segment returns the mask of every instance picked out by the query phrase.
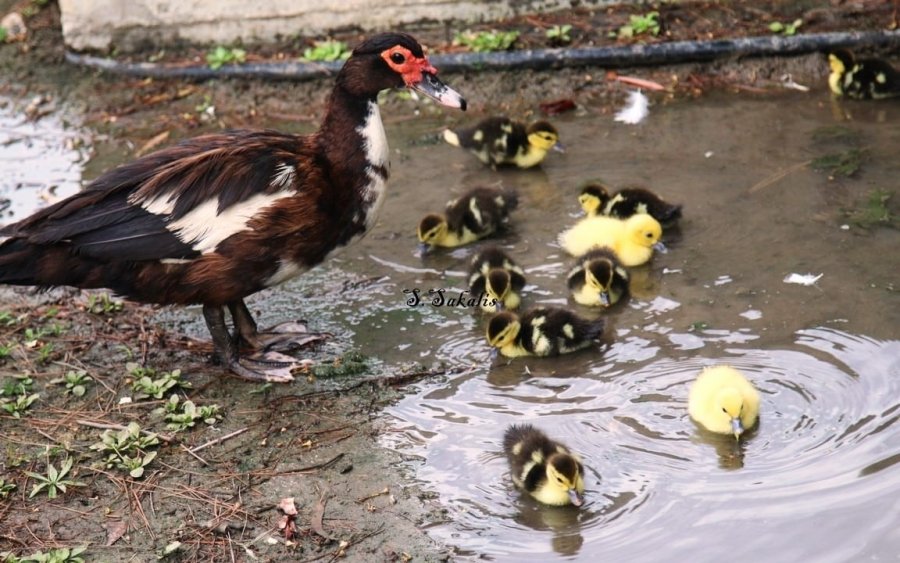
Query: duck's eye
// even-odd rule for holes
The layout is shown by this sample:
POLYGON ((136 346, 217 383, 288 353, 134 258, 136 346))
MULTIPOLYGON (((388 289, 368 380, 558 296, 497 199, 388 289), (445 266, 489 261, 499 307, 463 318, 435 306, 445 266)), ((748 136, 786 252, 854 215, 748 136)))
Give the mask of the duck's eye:
POLYGON ((726 408, 723 407, 722 409, 723 413, 726 413, 727 415, 727 411, 726 408))
POLYGON ((393 52, 390 56, 392 62, 396 64, 403 64, 406 60, 404 55, 403 54, 398 52, 393 52))
POLYGON ((646 238, 651 239, 653 236, 653 234, 648 232, 648 233, 645 234, 646 238))

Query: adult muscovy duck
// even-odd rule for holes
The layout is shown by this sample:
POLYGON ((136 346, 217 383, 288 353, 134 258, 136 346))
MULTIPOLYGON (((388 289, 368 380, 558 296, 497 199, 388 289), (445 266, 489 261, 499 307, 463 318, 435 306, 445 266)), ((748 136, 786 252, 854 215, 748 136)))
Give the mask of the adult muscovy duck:
POLYGON ((383 200, 389 172, 389 152, 376 98, 381 90, 402 87, 414 89, 449 107, 465 109, 465 99, 440 81, 418 42, 410 35, 386 32, 359 44, 338 74, 324 120, 317 133, 301 137, 270 130, 234 130, 192 138, 109 171, 78 193, 0 231, 0 283, 46 287, 67 285, 82 288, 108 288, 135 301, 164 304, 201 304, 218 360, 237 375, 250 380, 291 381, 291 358, 277 352, 276 344, 288 347, 292 338, 309 336, 260 332, 243 299, 247 296, 287 280, 321 262, 334 251, 362 237, 373 225, 383 200), (231 314, 235 331, 231 335, 224 319, 226 306, 231 314))

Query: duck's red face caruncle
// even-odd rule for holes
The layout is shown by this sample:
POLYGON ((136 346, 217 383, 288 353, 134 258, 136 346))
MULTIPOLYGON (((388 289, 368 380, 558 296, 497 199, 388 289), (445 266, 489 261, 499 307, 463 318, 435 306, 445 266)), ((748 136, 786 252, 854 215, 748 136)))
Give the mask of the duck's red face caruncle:
POLYGON ((460 95, 437 78, 437 70, 429 62, 425 56, 417 57, 408 49, 401 45, 396 45, 380 53, 382 58, 392 70, 401 75, 406 86, 430 97, 445 106, 466 110, 466 102, 460 95))

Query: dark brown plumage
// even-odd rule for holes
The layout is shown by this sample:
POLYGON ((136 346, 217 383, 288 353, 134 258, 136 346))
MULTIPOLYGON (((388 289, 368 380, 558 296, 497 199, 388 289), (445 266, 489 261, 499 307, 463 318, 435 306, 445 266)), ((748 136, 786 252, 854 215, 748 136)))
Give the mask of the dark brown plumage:
POLYGON ((509 213, 518 206, 518 195, 514 190, 486 187, 475 187, 459 197, 447 203, 444 215, 432 214, 427 215, 421 220, 417 230, 420 242, 432 246, 454 247, 463 245, 488 236, 506 227, 509 219, 509 213))
POLYGON ((670 224, 681 218, 681 205, 671 204, 650 190, 639 187, 626 187, 611 195, 604 185, 596 183, 589 183, 582 188, 579 198, 582 207, 588 215, 604 215, 620 218, 627 218, 639 213, 647 213, 662 224, 670 224))
POLYGON ((218 359, 244 378, 283 381, 290 379, 288 356, 261 353, 254 362, 240 356, 240 347, 257 348, 286 341, 283 335, 260 334, 243 300, 246 296, 295 276, 325 259, 331 252, 364 235, 374 223, 388 175, 388 151, 375 96, 383 89, 407 86, 422 91, 448 106, 466 108, 460 96, 438 81, 419 44, 408 34, 384 33, 359 44, 338 75, 321 129, 306 137, 270 131, 239 130, 196 137, 125 164, 100 176, 81 192, 0 230, 0 283, 46 287, 64 285, 86 288, 108 288, 133 300, 165 304, 202 303, 218 359), (235 323, 235 335, 229 334, 223 317, 227 305, 235 323))

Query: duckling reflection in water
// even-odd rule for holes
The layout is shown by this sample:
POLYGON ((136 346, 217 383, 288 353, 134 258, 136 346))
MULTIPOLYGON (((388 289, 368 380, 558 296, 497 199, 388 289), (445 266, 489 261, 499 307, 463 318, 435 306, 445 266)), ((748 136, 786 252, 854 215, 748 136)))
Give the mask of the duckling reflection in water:
POLYGON ((503 447, 510 465, 512 480, 517 487, 542 503, 557 506, 572 504, 580 507, 584 501, 584 468, 579 457, 562 444, 549 438, 541 431, 529 424, 510 425, 504 434, 503 447))

